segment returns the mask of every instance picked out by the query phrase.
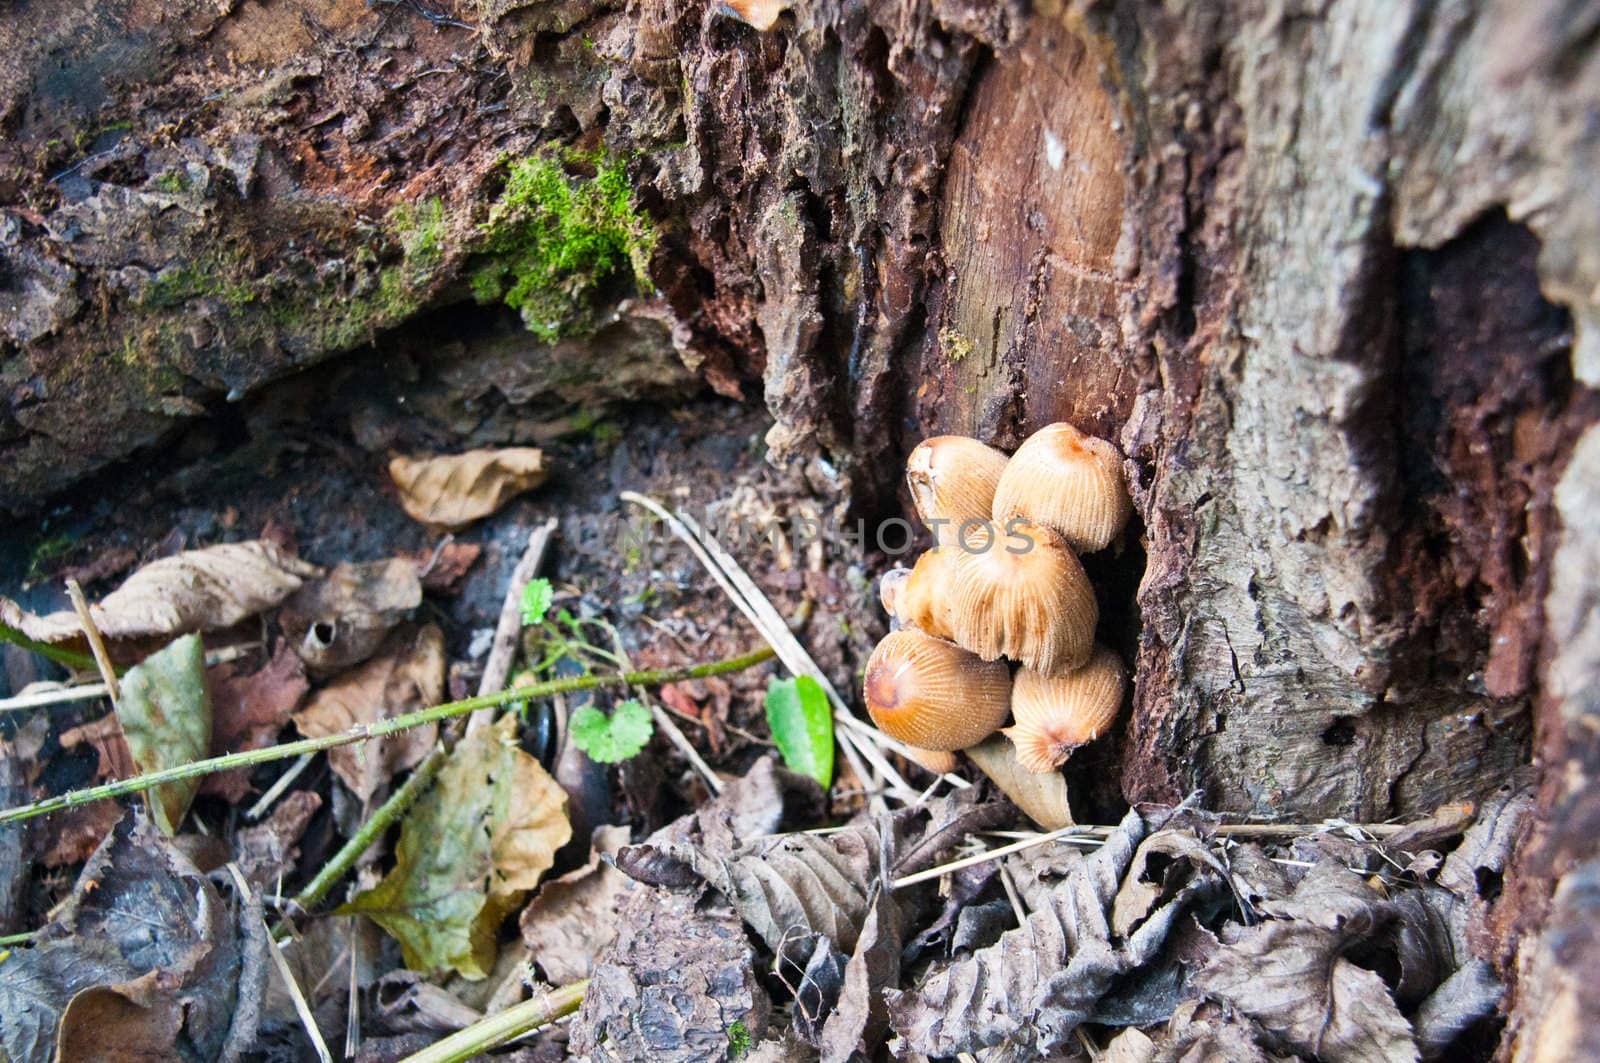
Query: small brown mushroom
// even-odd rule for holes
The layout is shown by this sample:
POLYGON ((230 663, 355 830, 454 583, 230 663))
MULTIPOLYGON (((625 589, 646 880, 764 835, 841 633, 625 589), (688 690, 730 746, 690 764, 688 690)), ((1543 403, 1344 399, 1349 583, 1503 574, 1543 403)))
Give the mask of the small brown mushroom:
POLYGON ((864 693, 868 711, 877 726, 890 736, 920 749, 942 752, 955 751, 977 743, 1000 727, 1008 712, 1010 674, 1003 662, 986 662, 956 646, 910 627, 889 634, 872 653, 865 670, 864 693))
POLYGON ((1008 460, 1003 452, 968 437, 956 436, 939 436, 925 440, 913 450, 907 461, 907 481, 917 512, 933 533, 936 544, 945 545, 955 542, 963 522, 989 519, 994 503, 996 488, 1008 460))
POLYGON ((949 640, 954 636, 949 614, 950 584, 953 573, 954 548, 937 548, 926 552, 919 557, 913 569, 897 569, 885 574, 880 583, 880 593, 886 610, 902 625, 913 626, 934 637, 949 640))
POLYGON ((1083 434, 1065 422, 1049 425, 1029 437, 1010 459, 996 488, 992 517, 1001 525, 1018 516, 1052 527, 1075 549, 1086 552, 1102 549, 1122 530, 1133 510, 1122 472, 1122 455, 1111 442, 1083 434))
POLYGON ((1029 771, 1039 773, 1051 771, 1067 760, 1076 748, 1101 736, 1111 725, 1121 706, 1125 682, 1125 670, 1115 653, 1098 645, 1086 666, 1051 677, 1023 668, 1014 677, 1012 705, 1016 723, 1003 731, 1014 743, 1019 763, 1029 771))
POLYGON ((945 774, 955 771, 958 765, 957 758, 953 752, 928 750, 917 747, 907 746, 905 750, 906 755, 924 769, 935 775, 945 774))
POLYGON ((988 524, 986 536, 972 535, 953 555, 948 608, 956 643, 988 661, 1005 656, 1047 675, 1082 666, 1091 655, 1099 609, 1089 580, 1072 549, 1050 528, 1014 517, 1005 529, 988 524))

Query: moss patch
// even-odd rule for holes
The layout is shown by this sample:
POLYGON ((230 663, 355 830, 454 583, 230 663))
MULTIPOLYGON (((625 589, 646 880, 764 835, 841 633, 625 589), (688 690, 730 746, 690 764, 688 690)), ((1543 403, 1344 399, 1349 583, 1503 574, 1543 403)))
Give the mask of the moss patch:
POLYGON ((646 269, 655 243, 655 232, 648 219, 637 209, 623 164, 597 156, 558 158, 542 155, 520 160, 511 167, 506 187, 482 228, 484 261, 471 271, 471 288, 480 302, 500 301, 519 311, 527 328, 545 341, 594 331, 597 296, 606 285, 630 281, 642 292, 651 288, 646 269), (570 167, 593 166, 593 178, 569 172, 570 167))

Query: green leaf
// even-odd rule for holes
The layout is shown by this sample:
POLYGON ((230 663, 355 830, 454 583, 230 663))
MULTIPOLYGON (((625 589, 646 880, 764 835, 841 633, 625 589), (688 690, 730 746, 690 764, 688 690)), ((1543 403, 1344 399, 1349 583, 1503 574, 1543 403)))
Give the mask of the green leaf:
POLYGON ((571 736, 576 745, 592 759, 601 763, 617 763, 633 757, 643 749, 653 733, 653 723, 649 709, 633 698, 617 705, 610 717, 591 706, 585 706, 573 713, 570 722, 571 736))
POLYGON ((553 600, 553 587, 548 579, 541 577, 532 580, 524 587, 521 599, 521 618, 524 626, 534 626, 542 622, 553 600))
MULTIPOLYGON (((133 761, 142 774, 203 759, 208 755, 212 728, 212 712, 205 680, 203 647, 199 634, 183 636, 147 658, 124 675, 116 712, 133 761)), ((152 815, 163 832, 172 837, 204 779, 198 777, 163 784, 146 791, 152 815)))
POLYGON ((337 909, 338 914, 366 914, 398 940, 408 968, 429 973, 452 969, 469 979, 485 978, 494 966, 499 926, 553 863, 555 852, 571 838, 565 793, 535 759, 517 747, 515 717, 507 715, 494 725, 471 732, 458 743, 434 783, 404 819, 394 867, 379 884, 337 909))
POLYGON ((834 753, 832 712, 826 693, 818 682, 808 675, 791 679, 774 679, 769 682, 765 702, 769 726, 775 742, 788 768, 818 780, 825 790, 831 785, 834 753))

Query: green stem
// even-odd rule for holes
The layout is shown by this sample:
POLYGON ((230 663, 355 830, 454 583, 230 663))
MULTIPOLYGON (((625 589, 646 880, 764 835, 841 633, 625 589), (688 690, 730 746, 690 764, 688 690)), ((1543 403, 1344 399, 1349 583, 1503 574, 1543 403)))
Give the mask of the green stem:
POLYGON ((772 658, 773 650, 766 648, 739 657, 689 668, 655 670, 632 673, 570 677, 470 698, 352 728, 344 732, 206 759, 80 790, 0 811, 0 824, 23 820, 98 801, 136 793, 157 785, 349 745, 488 708, 564 693, 613 686, 650 686, 741 671, 772 658))
POLYGON ((33 941, 38 932, 36 931, 29 931, 10 935, 0 936, 0 948, 6 948, 15 945, 27 944, 33 941))
POLYGON ((552 991, 512 1006, 485 1018, 404 1059, 401 1063, 459 1063, 576 1011, 582 1002, 589 981, 585 980, 552 991))
MULTIPOLYGON (((387 799, 304 888, 290 902, 290 912, 309 912, 324 898, 331 889, 355 864, 366 850, 394 823, 401 817, 419 795, 430 785, 447 758, 443 747, 437 748, 415 769, 405 783, 387 799)), ((273 929, 273 937, 280 940, 289 932, 289 924, 286 918, 273 929)))
POLYGON ((29 638, 22 632, 0 620, 0 642, 7 642, 44 657, 67 668, 82 671, 95 671, 97 666, 93 658, 89 655, 66 649, 29 638))

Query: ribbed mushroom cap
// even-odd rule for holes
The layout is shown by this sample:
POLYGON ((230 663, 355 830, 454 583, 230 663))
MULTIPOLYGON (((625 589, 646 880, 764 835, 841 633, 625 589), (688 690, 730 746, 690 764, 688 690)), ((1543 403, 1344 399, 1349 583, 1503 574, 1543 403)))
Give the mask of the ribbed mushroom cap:
POLYGON ((949 615, 956 642, 985 660, 1007 657, 1049 675, 1081 666, 1090 658, 1098 615, 1097 601, 1086 575, 1073 550, 1048 527, 1015 517, 1005 529, 989 526, 993 536, 985 550, 981 537, 973 535, 953 557, 953 570, 950 582, 949 615))
POLYGON ((893 595, 892 615, 903 625, 913 626, 934 637, 948 640, 954 637, 950 617, 950 586, 953 575, 953 558, 957 550, 947 547, 924 552, 898 586, 893 595))
POLYGON ((1012 707, 1016 723, 1003 731, 1015 745, 1019 764, 1037 774, 1052 771, 1067 759, 1076 748, 1106 733, 1121 707, 1125 683, 1125 671, 1117 655, 1098 645, 1086 666, 1051 677, 1023 668, 1014 677, 1012 707))
POLYGON ((907 481, 917 513, 934 533, 935 541, 942 545, 954 541, 960 525, 965 521, 990 518, 999 481, 1008 459, 1005 454, 974 439, 960 436, 940 436, 925 440, 913 450, 907 461, 907 481))
POLYGON ((889 634, 875 649, 865 670, 864 695, 870 716, 885 734, 923 750, 954 751, 973 745, 999 728, 1008 713, 1010 674, 1003 662, 986 662, 958 647, 910 627, 889 634))
POLYGON ((1122 455, 1111 442, 1083 434, 1068 423, 1056 423, 1039 430, 1024 442, 1007 465, 996 488, 992 516, 1001 525, 1018 516, 1052 527, 1077 550, 1090 552, 1104 548, 1123 529, 1133 509, 1122 471, 1122 455))

